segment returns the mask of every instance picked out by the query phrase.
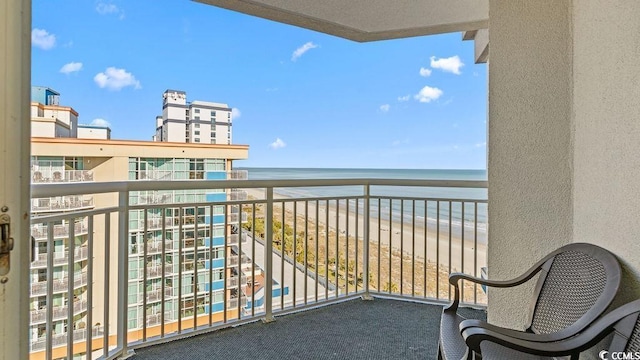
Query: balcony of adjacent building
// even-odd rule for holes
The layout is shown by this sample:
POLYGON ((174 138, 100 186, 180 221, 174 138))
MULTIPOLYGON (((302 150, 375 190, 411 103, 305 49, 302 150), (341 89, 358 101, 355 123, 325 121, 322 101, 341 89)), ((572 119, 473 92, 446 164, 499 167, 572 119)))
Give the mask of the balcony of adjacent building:
MULTIPOLYGON (((362 305, 339 305, 327 307, 325 311, 341 313, 340 306, 356 306, 367 312, 369 305, 356 299, 373 296, 392 313, 397 308, 439 308, 452 297, 447 277, 450 272, 457 271, 479 276, 486 266, 487 197, 485 181, 455 181, 348 179, 344 180, 207 181, 207 187, 221 190, 242 189, 246 196, 194 203, 134 204, 34 217, 32 226, 48 244, 54 242, 56 233, 63 237, 64 229, 51 225, 44 231, 44 224, 86 216, 86 244, 67 244, 67 250, 89 262, 74 276, 72 289, 66 275, 49 283, 33 281, 32 296, 50 297, 75 291, 77 285, 93 294, 82 303, 96 332, 86 329, 82 338, 73 337, 74 346, 65 348, 59 335, 43 346, 41 337, 32 355, 82 356, 91 351, 93 358, 113 358, 137 350, 141 357, 147 347, 172 340, 178 341, 164 346, 178 346, 184 337, 309 309, 353 300, 362 305), (329 189, 332 195, 286 197, 273 190, 288 187, 315 187, 329 189), (220 209, 248 220, 231 229, 223 227, 216 233, 213 219, 220 209), (132 223, 129 215, 135 212, 142 215, 132 223), (180 215, 168 217, 177 208, 180 215)), ((91 193, 113 193, 125 199, 133 192, 192 190, 199 186, 194 182, 132 182, 116 188, 102 184, 91 193)), ((468 306, 481 309, 486 305, 486 295, 481 287, 465 284, 463 298, 468 306)), ((67 196, 68 189, 51 184, 33 186, 34 195, 40 197, 67 196)), ((65 254, 51 257, 37 256, 35 263, 46 267, 48 261, 63 263, 65 254)), ((63 309, 50 306, 48 311, 64 318, 63 309)), ((305 312, 295 316, 304 321, 305 312)))

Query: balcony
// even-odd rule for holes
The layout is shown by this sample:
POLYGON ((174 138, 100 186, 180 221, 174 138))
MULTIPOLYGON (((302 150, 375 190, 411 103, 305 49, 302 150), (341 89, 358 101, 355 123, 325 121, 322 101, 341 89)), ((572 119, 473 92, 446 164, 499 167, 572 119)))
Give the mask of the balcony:
POLYGON ((40 198, 31 200, 31 211, 34 213, 47 213, 69 211, 78 211, 93 208, 94 204, 93 196, 61 196, 63 197, 40 198))
MULTIPOLYGON (((67 265, 69 260, 68 259, 69 254, 68 249, 67 251, 53 252, 53 262, 54 266, 60 266, 67 265)), ((38 253, 35 257, 31 264, 32 268, 46 268, 48 264, 48 253, 38 253)), ((74 249, 74 263, 85 261, 88 259, 88 248, 85 246, 83 246, 78 248, 74 249)))
MULTIPOLYGON (((48 291, 48 286, 51 285, 53 293, 59 293, 68 292, 69 280, 68 276, 53 279, 51 282, 47 281, 31 282, 31 296, 42 296, 47 295, 48 291)), ((73 289, 77 289, 87 285, 88 276, 86 272, 82 272, 82 273, 74 275, 73 284, 73 289)))
MULTIPOLYGON (((44 224, 36 224, 31 227, 31 235, 37 240, 42 240, 47 238, 48 234, 48 226, 44 224)), ((70 233, 69 224, 58 224, 53 226, 53 234, 54 238, 68 238, 70 233)), ((87 225, 83 222, 75 222, 74 227, 74 236, 82 235, 86 234, 88 230, 87 225)))
POLYGON ((230 180, 248 180, 248 171, 246 170, 230 170, 227 174, 227 179, 230 180))
POLYGON ((39 170, 32 170, 32 183, 36 183, 67 182, 90 182, 94 181, 93 172, 89 170, 64 170, 43 169, 39 170))
MULTIPOLYGON (((43 323, 47 321, 47 311, 46 306, 42 307, 42 308, 30 311, 30 320, 32 324, 43 323)), ((56 321, 63 320, 67 318, 70 309, 66 306, 54 306, 52 309, 52 321, 56 321)), ((73 312, 74 316, 82 313, 87 310, 87 300, 75 300, 73 306, 73 312)))
MULTIPOLYGON (((112 358, 136 351, 140 359, 154 351, 149 345, 278 316, 284 324, 301 318, 290 330, 302 334, 317 311, 284 316, 311 308, 324 307, 319 311, 338 318, 348 313, 340 307, 353 308, 361 319, 350 325, 350 319, 335 320, 338 329, 351 329, 345 340, 379 321, 378 315, 414 320, 417 306, 427 313, 439 314, 442 305, 450 300, 451 290, 446 279, 451 271, 479 276, 486 265, 486 181, 389 180, 383 179, 347 179, 343 180, 311 180, 127 182, 111 188, 102 184, 91 193, 117 193, 121 204, 82 212, 97 231, 88 233, 87 263, 81 276, 73 279, 88 287, 86 323, 102 327, 103 334, 77 340, 73 337, 74 346, 68 346, 69 336, 32 347, 33 351, 66 351, 67 358, 91 349, 95 358, 112 358), (219 243, 178 231, 142 234, 148 240, 145 257, 138 236, 134 248, 130 234, 128 214, 133 210, 157 209, 159 205, 135 204, 125 201, 131 192, 146 191, 198 190, 205 186, 209 189, 247 189, 236 200, 241 214, 249 220, 237 229, 238 234, 226 234, 226 246, 232 246, 232 254, 219 243), (274 193, 275 188, 321 187, 331 189, 330 195, 287 197, 274 193), (201 262, 220 261, 214 266, 195 266, 201 262), (377 299, 371 302, 355 300, 362 297, 377 299), (164 242, 165 256, 160 256, 164 242)), ((463 284, 463 302, 481 310, 486 305, 486 296, 480 286, 463 284)), ((33 196, 44 197, 83 195, 52 183, 32 186, 33 196)), ((49 286, 45 283, 32 283, 32 294, 49 298, 60 292, 73 296, 66 281, 49 286)), ((36 217, 32 222, 72 221, 79 213, 71 212, 36 217)), ((168 203, 160 208, 203 207, 212 215, 218 203, 168 203)), ((423 350, 432 346, 421 342, 405 346, 401 353, 411 358, 413 353, 433 357, 423 350)), ((437 327, 438 316, 423 321, 437 327)), ((261 324, 238 327, 234 331, 245 331, 261 324)), ((178 346, 190 340, 180 340, 163 346, 178 346)), ((185 224, 191 221, 184 216, 177 222, 185 224)), ((212 233, 212 239, 225 238, 212 233)), ((399 334, 413 331, 408 327, 399 334)))

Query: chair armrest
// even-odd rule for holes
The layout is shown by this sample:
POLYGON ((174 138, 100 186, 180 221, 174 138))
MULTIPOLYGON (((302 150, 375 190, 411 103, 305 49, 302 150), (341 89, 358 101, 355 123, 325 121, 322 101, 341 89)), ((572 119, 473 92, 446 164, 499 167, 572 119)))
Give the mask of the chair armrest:
POLYGON ((459 284, 461 280, 465 280, 492 287, 504 288, 516 286, 526 282, 532 278, 545 267, 548 270, 552 263, 547 259, 543 259, 530 268, 525 273, 514 279, 498 281, 478 278, 462 273, 452 273, 449 277, 449 282, 454 288, 454 298, 452 302, 444 311, 456 311, 458 307, 460 299, 460 291, 459 284))
POLYGON ((470 351, 481 354, 481 343, 484 341, 489 341, 503 346, 512 349, 525 353, 548 357, 570 355, 579 352, 562 341, 549 343, 545 342, 538 342, 514 338, 503 333, 495 332, 491 330, 479 327, 471 327, 463 330, 462 335, 465 342, 470 351))
POLYGON ((640 300, 636 300, 618 308, 597 320, 583 331, 575 336, 558 341, 548 342, 537 341, 539 336, 541 340, 545 335, 525 333, 520 334, 526 335, 527 339, 510 337, 514 330, 499 328, 483 322, 467 320, 460 324, 462 336, 469 349, 477 353, 481 353, 480 345, 482 341, 490 341, 503 346, 523 352, 540 356, 546 356, 550 357, 577 354, 593 346, 614 330, 614 326, 626 339, 630 336, 640 312, 640 300), (489 327, 474 326, 483 323, 489 327))
POLYGON ((461 334, 465 329, 476 328, 474 327, 485 329, 494 333, 506 336, 510 338, 541 343, 558 341, 562 339, 562 337, 555 336, 555 333, 549 334, 538 334, 510 329, 497 326, 481 320, 469 319, 461 322, 459 326, 461 334))

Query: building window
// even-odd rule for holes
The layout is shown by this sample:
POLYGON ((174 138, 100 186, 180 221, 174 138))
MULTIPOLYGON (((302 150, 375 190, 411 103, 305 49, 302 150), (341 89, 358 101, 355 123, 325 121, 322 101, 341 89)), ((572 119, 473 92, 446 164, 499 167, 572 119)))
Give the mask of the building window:
POLYGON ((211 144, 216 144, 216 140, 215 139, 211 139, 211 144))
MULTIPOLYGON (((203 179, 204 177, 204 159, 190 159, 189 162, 189 178, 192 179, 203 179)), ((195 139, 198 141, 199 143, 199 139, 195 139)))
POLYGON ((194 135, 200 135, 200 131, 199 130, 195 130, 194 133, 194 135))
POLYGON ((215 132, 211 132, 211 137, 214 138, 216 137, 216 133, 215 132))
POLYGON ((194 110, 195 113, 200 113, 200 109, 197 108, 195 109, 194 110))
POLYGON ((200 120, 200 117, 199 116, 195 116, 194 119, 195 120, 200 120))
POLYGON ((195 143, 199 143, 200 141, 200 139, 199 138, 195 138, 194 141, 195 143))
POLYGON ((200 124, 199 123, 195 123, 197 124, 194 124, 195 129, 196 128, 200 128, 200 124))
POLYGON ((231 134, 229 131, 227 134, 227 138, 230 139, 231 138, 231 134))
POLYGON ((211 111, 211 117, 214 117, 215 119, 216 113, 215 111, 211 111))

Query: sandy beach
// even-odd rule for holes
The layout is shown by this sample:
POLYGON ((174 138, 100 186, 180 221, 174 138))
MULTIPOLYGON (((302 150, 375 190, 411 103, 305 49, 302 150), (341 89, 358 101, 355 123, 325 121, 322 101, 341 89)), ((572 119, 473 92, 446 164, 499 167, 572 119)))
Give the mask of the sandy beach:
MULTIPOLYGON (((476 239, 472 227, 465 228, 464 236, 460 226, 453 225, 449 233, 449 225, 442 223, 439 229, 433 221, 427 223, 421 218, 415 222, 384 219, 376 219, 377 215, 370 217, 369 239, 370 285, 373 289, 424 296, 448 299, 449 289, 447 280, 449 272, 461 272, 479 276, 481 267, 486 266, 486 234, 479 231, 476 239), (477 252, 473 251, 477 244, 477 252)), ((347 200, 342 200, 339 207, 334 200, 327 205, 325 201, 293 201, 285 196, 274 194, 274 198, 280 201, 274 205, 274 219, 282 221, 283 215, 282 205, 284 201, 284 223, 294 226, 294 207, 297 214, 295 224, 296 242, 305 243, 310 253, 317 254, 319 275, 327 274, 330 280, 337 277, 338 286, 345 292, 355 290, 363 268, 365 223, 362 202, 357 214, 353 201, 347 210, 347 200)), ((474 294, 478 302, 486 302, 486 297, 480 288, 465 284, 465 300, 474 301, 474 294)), ((251 199, 264 199, 264 192, 260 189, 245 189, 251 199)), ((256 217, 264 216, 263 205, 257 206, 256 217)), ((309 265, 315 269, 315 259, 308 259, 309 265)))

